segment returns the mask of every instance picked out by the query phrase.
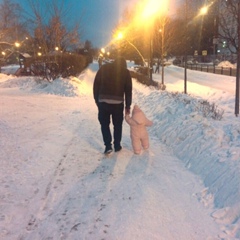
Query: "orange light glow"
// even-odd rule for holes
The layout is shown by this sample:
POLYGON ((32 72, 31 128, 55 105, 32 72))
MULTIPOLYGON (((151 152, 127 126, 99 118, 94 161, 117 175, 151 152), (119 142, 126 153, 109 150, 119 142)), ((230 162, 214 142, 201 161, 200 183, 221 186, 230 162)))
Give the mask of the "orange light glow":
POLYGON ((146 19, 157 14, 160 14, 167 13, 167 12, 169 9, 169 0, 149 0, 145 2, 142 12, 142 17, 146 19))
POLYGON ((202 7, 200 11, 200 14, 203 15, 207 14, 208 10, 208 7, 206 6, 204 7, 202 7))
POLYGON ((116 35, 116 39, 120 39, 119 40, 124 38, 124 36, 122 32, 118 32, 116 35))
POLYGON ((15 46, 18 47, 20 47, 20 43, 16 42, 15 41, 15 46))

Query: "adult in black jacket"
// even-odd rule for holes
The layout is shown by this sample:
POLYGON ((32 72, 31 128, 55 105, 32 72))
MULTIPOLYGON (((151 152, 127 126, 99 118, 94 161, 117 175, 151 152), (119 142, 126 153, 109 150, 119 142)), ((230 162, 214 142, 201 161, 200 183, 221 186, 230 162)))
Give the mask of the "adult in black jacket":
POLYGON ((93 93, 96 104, 98 107, 98 119, 100 123, 104 143, 106 148, 104 153, 108 154, 112 152, 112 137, 110 129, 110 122, 112 116, 112 121, 114 128, 113 133, 114 143, 113 141, 115 152, 122 150, 121 149, 122 127, 124 116, 123 117, 124 104, 125 102, 125 114, 130 114, 130 108, 132 101, 132 81, 125 59, 119 56, 113 63, 108 63, 102 66, 98 71, 95 77, 93 88, 93 93))

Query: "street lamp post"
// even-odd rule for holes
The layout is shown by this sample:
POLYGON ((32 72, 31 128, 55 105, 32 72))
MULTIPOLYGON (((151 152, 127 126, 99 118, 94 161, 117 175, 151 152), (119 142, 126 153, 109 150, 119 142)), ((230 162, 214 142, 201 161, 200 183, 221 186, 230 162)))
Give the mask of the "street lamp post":
POLYGON ((125 39, 126 42, 130 45, 137 51, 140 56, 142 60, 144 65, 145 65, 145 61, 144 58, 141 53, 134 44, 129 41, 130 40, 125 39))
POLYGON ((134 44, 124 37, 124 34, 122 32, 118 32, 116 36, 116 39, 119 40, 123 39, 124 40, 131 46, 135 49, 141 58, 144 65, 145 65, 145 61, 143 56, 139 50, 134 44))
MULTIPOLYGON (((143 5, 142 10, 141 17, 144 21, 144 25, 147 26, 148 35, 150 32, 150 38, 149 42, 150 46, 149 63, 149 75, 150 81, 152 81, 153 63, 153 29, 155 21, 157 17, 161 17, 166 14, 167 14, 169 7, 170 1, 168 0, 149 0, 144 2, 147 3, 143 5)), ((163 65, 162 68, 164 67, 163 65)), ((161 80, 164 81, 163 79, 161 80)), ((163 82, 162 83, 163 86, 163 82)))
POLYGON ((150 84, 153 80, 153 76, 152 78, 153 70, 153 42, 152 33, 150 33, 150 45, 149 60, 149 74, 150 84))
POLYGON ((214 11, 215 11, 214 14, 214 29, 213 44, 213 51, 214 65, 215 63, 217 52, 218 40, 219 42, 218 37, 218 23, 219 7, 219 2, 217 2, 216 5, 216 7, 214 11))
POLYGON ((165 32, 164 29, 164 25, 159 31, 161 34, 161 76, 162 74, 161 78, 162 82, 161 80, 162 87, 164 87, 164 54, 165 50, 164 41, 164 36, 165 32))
MULTIPOLYGON (((186 95, 187 91, 187 42, 185 39, 185 44, 184 48, 185 46, 184 61, 184 92, 186 95)), ((188 10, 188 0, 185 0, 185 35, 187 35, 188 29, 188 18, 187 14, 188 10)), ((208 10, 208 6, 205 6, 200 9, 199 14, 198 16, 205 15, 207 14, 208 10)))

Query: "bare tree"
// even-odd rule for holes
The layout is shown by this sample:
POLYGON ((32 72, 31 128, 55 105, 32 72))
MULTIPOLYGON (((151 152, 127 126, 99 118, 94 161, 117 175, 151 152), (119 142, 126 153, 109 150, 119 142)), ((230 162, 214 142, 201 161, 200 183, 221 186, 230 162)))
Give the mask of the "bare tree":
POLYGON ((153 37, 153 50, 154 52, 158 58, 157 67, 159 70, 159 65, 163 66, 162 67, 162 75, 161 73, 162 80, 162 84, 164 84, 164 58, 167 57, 168 53, 171 51, 170 46, 170 42, 173 35, 172 29, 168 26, 170 26, 171 19, 166 15, 164 15, 160 17, 155 21, 155 25, 153 37), (161 58, 161 62, 160 60, 161 58))
POLYGON ((14 42, 24 40, 21 38, 25 38, 23 36, 27 34, 27 31, 25 27, 23 19, 21 14, 22 12, 21 6, 15 3, 14 3, 10 0, 3 0, 3 1, 0 5, 0 45, 2 50, 7 47, 14 45, 14 42))
POLYGON ((222 44, 228 49, 231 53, 236 54, 239 46, 238 47, 239 38, 237 24, 238 26, 238 18, 240 17, 238 13, 238 7, 239 3, 237 0, 233 0, 223 1, 221 0, 217 3, 219 3, 219 35, 221 43, 222 44))
POLYGON ((221 39, 227 43, 226 48, 227 46, 231 53, 233 53, 237 54, 237 65, 236 84, 235 105, 235 115, 238 116, 239 114, 240 89, 240 48, 239 44, 240 38, 240 4, 239 0, 230 0, 226 1, 220 1, 219 16, 220 14, 219 21, 220 30, 219 34, 221 39))
POLYGON ((80 45, 79 21, 75 22, 73 26, 69 26, 67 17, 69 17, 70 11, 64 7, 64 1, 62 0, 45 1, 41 0, 38 1, 34 0, 29 0, 30 5, 33 13, 33 26, 35 43, 35 47, 40 48, 43 53, 47 53, 53 51, 57 49, 61 51, 65 51, 71 48, 76 48, 80 45), (42 7, 45 6, 45 8, 42 7))

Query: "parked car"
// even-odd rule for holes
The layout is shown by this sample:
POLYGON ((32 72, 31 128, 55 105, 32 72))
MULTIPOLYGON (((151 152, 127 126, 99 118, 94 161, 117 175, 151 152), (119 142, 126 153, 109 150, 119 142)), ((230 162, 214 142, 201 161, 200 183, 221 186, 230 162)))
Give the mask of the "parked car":
POLYGON ((177 65, 181 64, 181 60, 177 58, 173 60, 173 64, 176 65, 177 65))

